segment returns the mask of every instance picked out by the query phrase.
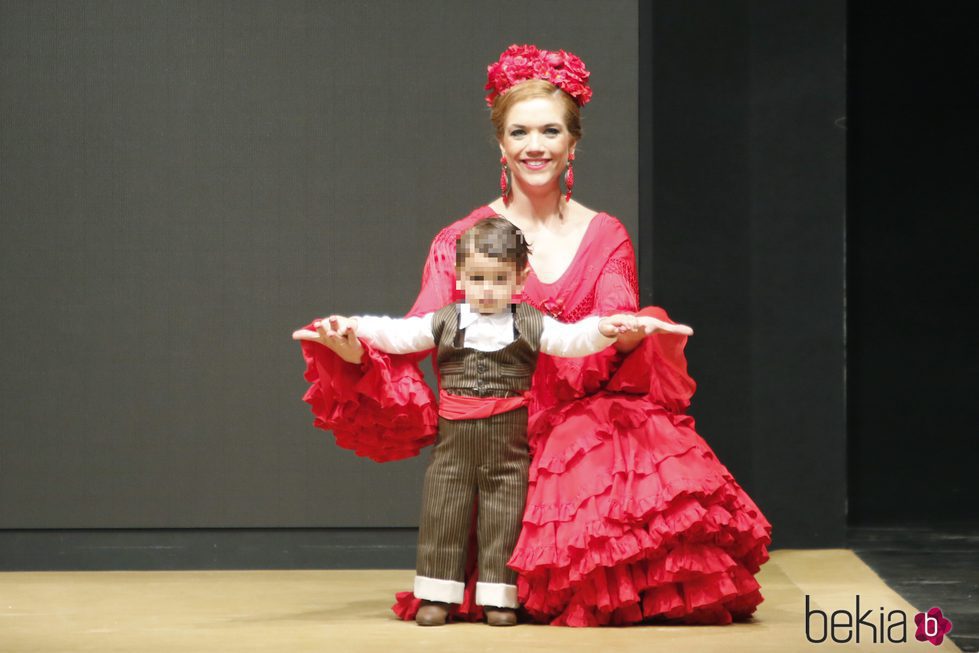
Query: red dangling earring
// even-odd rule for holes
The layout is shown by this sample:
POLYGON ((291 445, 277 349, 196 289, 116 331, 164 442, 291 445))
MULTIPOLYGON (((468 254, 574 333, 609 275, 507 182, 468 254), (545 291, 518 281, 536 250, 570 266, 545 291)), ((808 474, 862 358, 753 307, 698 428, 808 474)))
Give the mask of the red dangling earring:
POLYGON ((501 172, 500 183, 501 195, 505 206, 509 205, 511 191, 507 174, 508 170, 505 155, 502 155, 500 160, 501 166, 501 172))
POLYGON ((574 160, 574 153, 570 152, 568 159, 568 164, 566 174, 566 191, 565 200, 570 201, 574 184, 574 177, 572 164, 574 160))

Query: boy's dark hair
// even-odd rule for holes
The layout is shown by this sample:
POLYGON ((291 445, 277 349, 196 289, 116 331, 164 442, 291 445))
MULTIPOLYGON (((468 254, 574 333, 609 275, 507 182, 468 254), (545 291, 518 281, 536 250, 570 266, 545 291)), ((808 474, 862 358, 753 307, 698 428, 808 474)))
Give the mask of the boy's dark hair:
POLYGON ((518 272, 527 268, 530 249, 521 231, 502 216, 497 215, 479 221, 460 235, 456 242, 456 269, 461 268, 471 254, 478 253, 514 264, 518 272))

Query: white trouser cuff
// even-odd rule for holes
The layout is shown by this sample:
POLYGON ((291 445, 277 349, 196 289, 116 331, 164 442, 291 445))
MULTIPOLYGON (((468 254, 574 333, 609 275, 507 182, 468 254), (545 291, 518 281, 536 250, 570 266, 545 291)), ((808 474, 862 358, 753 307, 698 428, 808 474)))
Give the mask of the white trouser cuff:
POLYGON ((464 596, 464 583, 456 581, 430 578, 416 575, 414 579, 414 595, 418 598, 431 601, 435 601, 449 603, 461 604, 464 596))
POLYGON ((486 583, 477 581, 475 601, 476 605, 506 608, 518 608, 517 590, 516 586, 502 583, 486 583))

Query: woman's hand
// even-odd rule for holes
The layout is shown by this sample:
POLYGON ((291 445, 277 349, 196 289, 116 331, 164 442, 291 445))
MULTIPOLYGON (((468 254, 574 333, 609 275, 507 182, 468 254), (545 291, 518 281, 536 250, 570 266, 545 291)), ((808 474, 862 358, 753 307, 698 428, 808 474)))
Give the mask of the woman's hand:
POLYGON ((637 328, 625 330, 618 335, 618 339, 613 345, 616 350, 621 353, 628 353, 634 350, 646 336, 655 333, 674 333, 688 336, 693 335, 693 330, 688 326, 680 324, 673 324, 648 316, 631 316, 637 321, 637 328))
POLYGON ((692 328, 686 325, 680 324, 673 324, 648 316, 638 316, 637 319, 642 327, 645 335, 649 335, 657 332, 666 333, 671 333, 690 336, 694 333, 692 328))
POLYGON ((319 343, 329 348, 346 362, 357 364, 361 362, 363 355, 363 347, 356 335, 357 319, 335 315, 331 315, 327 319, 314 321, 313 326, 318 330, 314 331, 302 329, 293 332, 292 336, 293 340, 306 340, 319 343))

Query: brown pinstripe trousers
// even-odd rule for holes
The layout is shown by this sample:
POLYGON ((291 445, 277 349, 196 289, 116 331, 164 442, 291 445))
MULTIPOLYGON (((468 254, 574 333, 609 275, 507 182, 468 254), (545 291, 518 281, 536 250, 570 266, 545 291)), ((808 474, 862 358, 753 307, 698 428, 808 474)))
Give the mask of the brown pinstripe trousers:
POLYGON ((506 566, 519 536, 527 489, 529 458, 526 435, 528 414, 526 406, 512 411, 472 420, 449 420, 439 417, 439 433, 425 477, 422 500, 423 508, 419 532, 417 575, 425 577, 463 582, 466 553, 475 496, 479 497, 477 532, 479 544, 479 582, 515 584, 517 574, 506 566))

